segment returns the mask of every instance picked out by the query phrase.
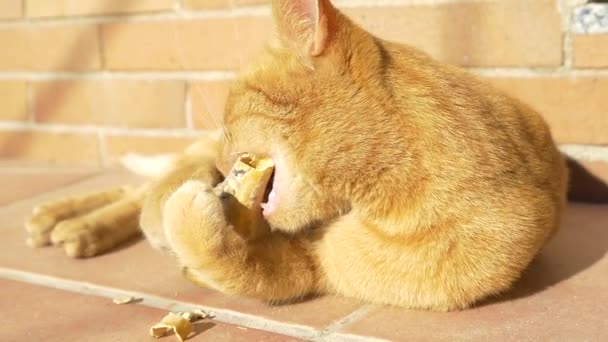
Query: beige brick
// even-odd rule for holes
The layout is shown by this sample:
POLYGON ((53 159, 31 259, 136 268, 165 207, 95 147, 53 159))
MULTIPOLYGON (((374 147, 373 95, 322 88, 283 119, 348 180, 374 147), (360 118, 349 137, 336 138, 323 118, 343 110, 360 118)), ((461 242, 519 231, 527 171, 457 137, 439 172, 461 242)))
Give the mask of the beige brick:
POLYGON ((100 68, 99 47, 97 27, 93 25, 63 25, 61 26, 48 26, 41 27, 37 26, 0 28, 0 70, 95 70, 100 68))
POLYGON ((180 81, 157 81, 97 80, 95 81, 72 81, 38 82, 32 84, 35 117, 37 121, 47 123, 85 124, 153 128, 161 127, 174 128, 185 127, 185 84, 180 81))
POLYGON ((103 0, 28 0, 26 3, 26 12, 28 17, 48 17, 71 16, 85 15, 106 14, 115 14, 141 12, 150 12, 168 10, 173 8, 175 0, 139 0, 135 1, 103 0))
POLYGON ((0 159, 27 162, 42 162, 96 165, 99 163, 99 152, 98 141, 95 135, 38 132, 18 131, 0 131, 0 159))
POLYGON ((608 93, 608 77, 543 77, 539 78, 496 78, 491 80, 495 85, 516 97, 531 105, 543 115, 551 126, 556 140, 560 143, 593 144, 608 144, 608 104, 605 100, 608 93))
POLYGON ((352 8, 345 11, 357 22, 380 37, 389 40, 409 44, 422 49, 438 59, 447 62, 467 66, 554 66, 562 64, 562 36, 559 17, 555 0, 539 0, 483 1, 464 0, 457 3, 446 3, 390 7, 352 8))
POLYGON ((136 22, 104 25, 102 29, 103 49, 105 54, 104 58, 107 68, 117 70, 176 70, 185 69, 208 70, 229 70, 237 68, 246 63, 261 50, 271 31, 271 22, 269 18, 247 17, 237 19, 223 18, 185 21, 181 22, 136 22))
POLYGON ((105 150, 110 161, 115 161, 120 157, 128 153, 137 153, 151 155, 181 152, 190 144, 194 142, 196 138, 182 137, 161 137, 109 135, 104 137, 105 145, 105 150))
POLYGON ((22 0, 0 0, 0 19, 11 19, 18 18, 22 16, 22 0))
POLYGON ((588 68, 604 68, 608 67, 608 34, 597 34, 592 35, 576 35, 574 39, 574 50, 573 61, 575 67, 588 68))
POLYGON ((218 128, 223 118, 224 108, 229 88, 230 81, 219 81, 215 82, 195 82, 190 84, 189 92, 191 97, 193 121, 196 128, 201 129, 211 129, 218 128))
POLYGON ((22 121, 27 120, 28 116, 26 100, 26 86, 25 82, 19 81, 0 81, 0 120, 15 120, 22 121))
POLYGON ((265 4, 271 2, 268 0, 182 0, 184 7, 193 9, 197 9, 220 8, 225 7, 227 8, 237 6, 247 6, 252 5, 265 4))

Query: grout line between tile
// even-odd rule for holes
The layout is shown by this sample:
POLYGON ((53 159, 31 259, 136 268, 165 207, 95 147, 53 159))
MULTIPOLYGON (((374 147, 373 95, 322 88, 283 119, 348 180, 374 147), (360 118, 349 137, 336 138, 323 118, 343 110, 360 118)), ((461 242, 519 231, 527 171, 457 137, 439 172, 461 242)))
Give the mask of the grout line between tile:
POLYGON ((230 310, 210 307, 204 305, 173 300, 136 291, 131 291, 79 281, 72 280, 8 268, 0 267, 0 279, 5 279, 17 281, 68 291, 85 295, 90 295, 107 298, 133 297, 142 298, 142 302, 138 304, 159 309, 175 311, 189 311, 200 309, 214 314, 216 320, 221 322, 275 333, 310 340, 318 340, 320 332, 313 328, 301 325, 286 323, 272 320, 230 310))
POLYGON ((320 336, 321 340, 325 340, 327 338, 332 334, 338 331, 342 328, 351 324, 361 319, 367 315, 370 311, 377 306, 371 305, 363 305, 363 306, 354 311, 342 318, 335 321, 323 329, 320 336))
POLYGON ((608 146, 589 145, 567 144, 560 144, 559 148, 561 152, 577 160, 595 162, 608 162, 608 146))
POLYGON ((347 334, 332 334, 321 340, 324 342, 393 342, 388 340, 370 337, 347 334))

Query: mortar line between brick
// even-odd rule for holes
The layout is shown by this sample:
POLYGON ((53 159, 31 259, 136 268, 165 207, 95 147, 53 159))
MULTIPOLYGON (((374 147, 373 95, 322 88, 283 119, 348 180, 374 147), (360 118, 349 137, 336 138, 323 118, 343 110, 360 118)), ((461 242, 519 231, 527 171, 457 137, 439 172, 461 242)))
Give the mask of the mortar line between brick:
POLYGON ((195 130, 194 121, 193 111, 192 96, 192 85, 188 83, 186 86, 185 102, 184 105, 185 111, 186 127, 191 130, 195 130))
POLYGON ((106 140, 105 137, 102 132, 97 132, 98 149, 99 157, 99 161, 102 168, 106 168, 109 164, 109 160, 107 150, 106 140))
POLYGON ((570 70, 573 66, 573 49, 574 37, 571 29, 569 27, 565 33, 564 31, 564 51, 563 49, 564 67, 570 70))
POLYGON ((185 9, 185 7, 182 2, 184 1, 182 0, 175 0, 174 4, 173 9, 175 12, 179 12, 185 9))
POLYGON ((152 80, 157 81, 161 80, 202 81, 213 81, 230 80, 234 78, 236 73, 232 71, 133 71, 128 72, 114 71, 88 71, 80 72, 58 71, 0 71, 0 80, 17 80, 40 81, 77 80, 143 80, 147 81, 152 80))
POLYGON ((519 77, 523 78, 530 77, 604 77, 608 76, 608 69, 568 69, 562 66, 555 68, 517 68, 495 67, 473 67, 464 69, 481 76, 490 77, 519 77))
POLYGON ((27 20, 28 17, 26 11, 27 13, 27 2, 24 0, 22 1, 21 2, 21 15, 19 19, 22 20, 27 20))
POLYGON ((10 121, 0 121, 0 131, 27 131, 53 133, 82 134, 97 134, 98 132, 108 135, 147 137, 196 137, 202 134, 209 134, 213 130, 192 130, 184 128, 170 129, 165 129, 161 128, 157 129, 135 128, 109 127, 85 125, 53 124, 39 124, 26 122, 10 121))
MULTIPOLYGON (((145 81, 214 81, 233 80, 238 72, 232 71, 140 71, 135 70, 130 72, 118 71, 92 71, 78 72, 56 71, 0 71, 0 80, 25 80, 34 82, 39 81, 87 80, 94 81, 99 80, 136 81, 140 80, 145 81)), ((463 69, 480 76, 494 77, 608 77, 608 68, 602 69, 568 69, 562 66, 555 68, 520 68, 498 67, 472 67, 463 69)))
POLYGON ((34 108, 34 92, 32 88, 32 83, 31 85, 29 82, 25 84, 25 92, 26 90, 25 99, 25 107, 27 118, 27 122, 34 124, 36 121, 36 114, 34 108))
MULTIPOLYGON (((270 5, 256 5, 219 8, 212 8, 190 9, 184 8, 181 3, 172 9, 172 11, 156 13, 152 12, 129 13, 119 14, 100 14, 80 15, 57 17, 48 17, 34 18, 28 17, 24 10, 23 17, 0 22, 0 27, 16 27, 34 24, 43 26, 48 25, 81 24, 98 24, 120 22, 155 21, 183 19, 203 19, 226 18, 243 17, 252 16, 256 17, 263 16, 269 16, 270 12, 270 5)), ((414 5, 419 6, 430 6, 442 4, 446 4, 458 2, 460 0, 334 0, 335 4, 341 8, 361 8, 381 6, 385 7, 410 6, 414 5)))
POLYGON ((0 28, 24 27, 31 25, 35 25, 39 27, 54 26, 74 24, 87 24, 92 25, 114 23, 139 22, 169 21, 173 20, 194 19, 219 19, 245 17, 264 17, 270 15, 270 7, 264 5, 260 6, 245 6, 237 8, 233 10, 227 9, 211 9, 196 11, 173 10, 173 11, 153 13, 129 13, 109 15, 110 14, 88 15, 79 15, 58 17, 24 18, 2 21, 0 23, 0 28))
POLYGON ((561 19, 561 25, 563 36, 562 48, 563 64, 565 69, 571 69, 573 60, 572 52, 573 48, 572 20, 573 13, 575 6, 577 5, 567 0, 557 0, 556 4, 560 13, 561 19))
POLYGON ((211 307, 205 305, 173 300, 136 291, 125 290, 81 281, 72 280, 30 272, 0 267, 0 278, 68 291, 85 295, 91 295, 110 299, 126 297, 142 298, 141 303, 135 304, 154 308, 172 311, 192 311, 198 309, 206 311, 215 315, 214 319, 221 322, 275 333, 290 336, 306 339, 317 339, 320 332, 311 327, 277 321, 231 310, 211 307))
POLYGON ((102 28, 99 26, 96 27, 97 46, 97 50, 98 56, 99 66, 101 70, 105 70, 106 68, 106 61, 104 47, 103 35, 102 28))

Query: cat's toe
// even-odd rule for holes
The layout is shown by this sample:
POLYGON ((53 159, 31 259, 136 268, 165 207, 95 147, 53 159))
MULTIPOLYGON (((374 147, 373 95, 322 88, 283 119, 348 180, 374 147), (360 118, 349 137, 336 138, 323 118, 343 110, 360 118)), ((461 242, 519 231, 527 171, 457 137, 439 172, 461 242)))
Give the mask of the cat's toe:
POLYGON ((45 246, 50 245, 51 241, 50 236, 52 231, 56 224, 56 220, 51 216, 44 213, 35 213, 30 219, 26 221, 25 225, 28 236, 26 242, 28 246, 33 247, 41 247, 45 246))
POLYGON ((62 247, 68 256, 76 258, 91 257, 101 253, 100 242, 103 238, 103 234, 102 227, 97 227, 89 225, 86 221, 78 218, 74 218, 60 222, 51 233, 50 238, 53 245, 62 247))

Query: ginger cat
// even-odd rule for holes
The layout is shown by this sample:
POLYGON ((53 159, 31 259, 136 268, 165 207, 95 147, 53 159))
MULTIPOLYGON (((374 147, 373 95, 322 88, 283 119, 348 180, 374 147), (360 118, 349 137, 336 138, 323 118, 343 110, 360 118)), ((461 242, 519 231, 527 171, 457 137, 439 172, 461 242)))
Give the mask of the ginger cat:
MULTIPOLYGON (((568 178, 565 160, 555 145, 545 121, 534 110, 460 69, 440 63, 414 48, 381 40, 354 24, 327 0, 275 0, 272 7, 278 38, 254 66, 239 77, 230 90, 221 138, 206 137, 179 156, 163 158, 146 172, 161 176, 140 188, 137 196, 143 197, 140 225, 150 243, 173 254, 189 279, 228 294, 253 297, 273 302, 294 300, 312 294, 336 294, 374 303, 410 308, 445 311, 466 308, 486 297, 503 292, 511 286, 558 227, 565 207, 568 178), (229 170, 240 153, 248 152, 270 156, 275 164, 274 178, 268 184, 269 195, 262 214, 272 233, 254 239, 239 233, 224 216, 222 200, 211 190, 229 170)), ((73 256, 91 256, 108 248, 94 247, 100 237, 91 235, 91 219, 73 256)), ((136 232, 134 224, 111 228, 105 223, 105 238, 120 231, 136 232)), ((56 237, 53 242, 61 244, 69 238, 56 237)))

